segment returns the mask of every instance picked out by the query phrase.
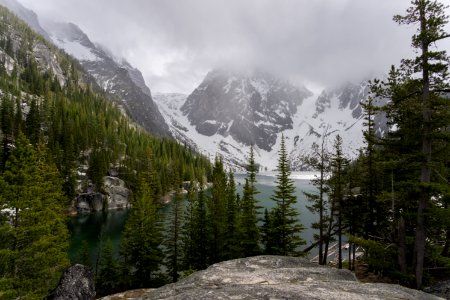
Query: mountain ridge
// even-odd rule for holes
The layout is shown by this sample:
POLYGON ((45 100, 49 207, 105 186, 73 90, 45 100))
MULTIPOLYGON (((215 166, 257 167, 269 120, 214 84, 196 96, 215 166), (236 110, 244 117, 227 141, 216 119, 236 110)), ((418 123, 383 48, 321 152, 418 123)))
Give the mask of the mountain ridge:
MULTIPOLYGON (((297 99, 291 99, 285 104, 286 110, 278 110, 278 113, 287 111, 284 119, 286 123, 280 125, 272 116, 273 111, 277 112, 276 106, 268 106, 263 109, 259 108, 259 113, 249 126, 257 127, 263 125, 263 130, 252 132, 256 135, 262 133, 259 140, 243 140, 238 136, 230 134, 230 123, 245 115, 246 106, 241 104, 251 102, 255 94, 256 88, 249 86, 254 74, 238 81, 244 83, 247 93, 239 93, 241 97, 225 96, 231 91, 232 82, 236 82, 238 77, 231 71, 215 70, 207 74, 204 81, 189 95, 177 94, 155 94, 154 97, 171 129, 173 135, 177 140, 213 157, 218 153, 230 167, 240 169, 245 166, 250 145, 254 145, 256 158, 262 169, 272 170, 276 169, 277 154, 283 133, 285 138, 291 166, 295 170, 303 170, 308 169, 301 158, 312 153, 311 147, 313 143, 320 144, 323 137, 326 137, 327 149, 331 151, 332 140, 336 134, 340 134, 344 141, 344 148, 350 158, 356 157, 364 142, 363 133, 363 113, 360 102, 367 98, 369 90, 367 80, 359 83, 349 83, 314 94, 302 86, 298 87, 288 83, 289 88, 300 90, 290 95, 297 95, 297 99), (212 128, 206 135, 204 126, 205 123, 212 128), (261 146, 261 142, 269 143, 261 146), (268 133, 263 131, 271 129, 268 133)), ((285 88, 285 81, 279 79, 274 81, 273 91, 285 88)), ((381 125, 383 121, 381 117, 376 120, 381 125)), ((258 100, 262 98, 259 93, 258 100)))
POLYGON ((153 134, 164 137, 170 137, 170 131, 162 116, 152 98, 150 90, 146 85, 143 77, 140 71, 132 66, 124 60, 120 62, 102 47, 92 42, 86 34, 76 24, 59 22, 48 20, 41 20, 38 15, 15 0, 0 0, 0 4, 2 4, 11 10, 20 18, 24 21, 35 31, 43 36, 46 40, 60 48, 70 55, 77 59, 80 64, 95 81, 102 91, 112 100, 119 104, 126 113, 133 118, 135 122, 153 134))

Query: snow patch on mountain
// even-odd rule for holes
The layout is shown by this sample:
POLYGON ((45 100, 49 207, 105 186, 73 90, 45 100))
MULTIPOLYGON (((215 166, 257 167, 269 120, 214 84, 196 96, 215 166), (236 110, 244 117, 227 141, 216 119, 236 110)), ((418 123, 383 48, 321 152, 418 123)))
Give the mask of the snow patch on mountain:
MULTIPOLYGON (((335 136, 339 134, 343 140, 343 150, 350 159, 358 156, 358 150, 364 145, 363 130, 363 118, 360 102, 367 97, 368 90, 366 81, 359 84, 347 84, 342 87, 326 90, 319 94, 310 94, 306 97, 294 100, 299 104, 294 112, 288 108, 290 103, 283 98, 272 97, 271 101, 277 101, 275 111, 260 109, 253 110, 253 119, 249 126, 272 128, 275 138, 270 147, 261 147, 257 144, 254 145, 255 157, 262 170, 273 170, 277 169, 278 152, 283 134, 293 170, 302 170, 306 168, 301 157, 312 154, 311 146, 315 143, 319 145, 324 137, 327 149, 332 150, 335 136), (286 114, 292 122, 290 127, 277 124, 277 119, 271 118, 271 114, 281 115, 286 114)), ((235 111, 230 120, 224 120, 220 113, 220 108, 248 101, 256 93, 268 95, 270 90, 287 89, 281 86, 268 88, 264 80, 242 81, 233 76, 222 81, 223 85, 220 89, 216 86, 213 93, 208 94, 203 101, 214 101, 218 98, 224 101, 231 100, 221 95, 217 95, 218 91, 223 94, 239 92, 239 99, 235 99, 230 102, 216 104, 216 111, 209 111, 209 117, 204 116, 200 124, 208 124, 215 127, 225 128, 209 134, 199 131, 197 124, 191 120, 185 110, 189 103, 189 96, 180 94, 155 94, 154 98, 160 109, 174 137, 181 142, 213 159, 216 155, 220 155, 228 166, 240 170, 246 163, 249 150, 249 144, 227 133, 235 121, 247 118, 245 112, 246 106, 241 110, 235 111), (258 86, 253 89, 248 86, 249 81, 252 87, 258 86)), ((211 86, 201 85, 192 94, 211 90, 211 86)))
POLYGON ((92 52, 89 48, 84 46, 77 41, 70 41, 57 38, 51 37, 56 45, 72 56, 81 61, 94 61, 99 60, 99 57, 92 52))

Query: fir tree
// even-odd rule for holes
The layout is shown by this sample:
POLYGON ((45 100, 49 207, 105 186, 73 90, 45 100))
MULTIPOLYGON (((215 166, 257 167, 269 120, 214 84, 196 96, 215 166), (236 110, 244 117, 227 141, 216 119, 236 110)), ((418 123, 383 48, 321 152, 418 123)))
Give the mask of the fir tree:
POLYGON ((211 195, 211 199, 208 202, 208 207, 210 227, 210 251, 209 255, 211 264, 222 261, 224 256, 225 240, 226 216, 226 181, 226 174, 223 168, 223 163, 220 157, 216 157, 213 170, 211 195))
POLYGON ((194 181, 190 181, 189 189, 187 195, 187 205, 185 211, 183 227, 182 233, 181 235, 183 256, 182 261, 182 269, 187 270, 191 269, 191 263, 196 255, 194 252, 194 248, 195 246, 193 241, 197 228, 195 228, 195 219, 194 217, 196 205, 196 189, 194 181))
POLYGON ((395 16, 394 19, 397 23, 408 25, 418 25, 417 33, 412 36, 412 46, 418 50, 420 54, 416 59, 408 60, 404 60, 405 67, 407 67, 411 73, 420 72, 420 90, 419 94, 422 116, 421 121, 422 125, 421 132, 422 155, 420 176, 421 190, 418 199, 417 219, 414 250, 414 258, 416 282, 417 288, 421 288, 423 281, 423 272, 425 257, 426 236, 425 217, 426 209, 429 207, 431 175, 433 155, 433 143, 436 132, 439 132, 442 124, 436 123, 433 119, 433 114, 435 114, 436 104, 435 97, 442 93, 442 88, 448 88, 448 58, 445 51, 434 51, 430 48, 438 41, 450 37, 449 33, 445 32, 445 27, 448 22, 448 17, 445 13, 445 6, 437 1, 425 0, 413 0, 412 5, 407 11, 406 16, 395 16))
POLYGON ((277 183, 274 194, 271 198, 276 204, 274 211, 272 222, 272 234, 276 236, 276 240, 278 240, 274 246, 274 250, 275 254, 284 255, 300 255, 299 247, 305 244, 305 241, 298 235, 303 231, 304 227, 298 223, 299 212, 295 209, 294 205, 296 204, 295 187, 293 180, 289 178, 291 173, 285 145, 284 135, 282 136, 277 169, 278 172, 276 182, 277 183))
POLYGON ((247 174, 243 190, 243 196, 240 201, 241 215, 240 221, 241 239, 241 245, 244 257, 258 255, 261 251, 259 244, 260 242, 260 232, 257 224, 260 206, 258 206, 258 201, 255 196, 259 193, 256 187, 256 176, 258 168, 254 159, 254 152, 252 146, 249 153, 247 168, 246 166, 247 174))
POLYGON ((167 221, 168 225, 166 236, 165 249, 166 264, 169 276, 171 277, 172 282, 177 282, 179 277, 179 271, 181 270, 182 256, 182 242, 181 235, 183 219, 183 205, 184 207, 183 199, 180 187, 176 192, 175 196, 172 201, 171 206, 171 211, 167 221))
POLYGON ((226 223, 225 240, 224 259, 231 259, 240 257, 242 252, 239 241, 240 233, 239 222, 240 218, 239 209, 237 201, 237 196, 235 184, 234 175, 231 170, 228 175, 226 194, 227 203, 226 204, 226 223))
POLYGON ((208 264, 208 254, 210 245, 208 238, 209 233, 207 213, 206 202, 206 196, 201 183, 200 189, 197 195, 194 211, 193 222, 195 230, 193 234, 192 244, 194 256, 192 260, 190 269, 195 270, 201 270, 206 268, 208 264))
POLYGON ((119 265, 114 256, 113 250, 113 246, 112 242, 109 238, 102 246, 96 280, 96 291, 97 295, 104 295, 113 294, 118 291, 119 279, 119 265))
POLYGON ((338 268, 341 269, 342 267, 342 253, 343 215, 344 197, 346 190, 346 185, 345 170, 348 165, 349 161, 344 157, 342 147, 342 138, 338 134, 335 139, 334 146, 334 152, 331 159, 331 163, 332 175, 328 182, 329 187, 330 191, 330 199, 333 203, 333 205, 336 210, 337 227, 338 243, 338 268))
POLYGON ((0 236, 4 237, 0 246, 0 286, 2 291, 1 296, 5 298, 43 298, 55 287, 63 270, 69 263, 67 256, 68 242, 68 234, 62 211, 61 203, 65 202, 61 187, 61 180, 55 166, 50 162, 44 148, 40 148, 37 153, 23 134, 19 134, 14 147, 6 163, 5 170, 0 177, 0 185, 2 192, 0 200, 0 207, 7 207, 11 212, 6 223, 1 224, 0 231, 0 236))
POLYGON ((325 264, 324 259, 324 249, 323 249, 325 238, 325 234, 327 222, 327 217, 328 205, 325 196, 328 192, 328 189, 326 183, 327 178, 330 172, 330 155, 326 149, 327 128, 322 135, 322 140, 320 146, 314 143, 312 147, 313 155, 305 158, 306 163, 315 170, 320 172, 319 176, 311 181, 313 185, 318 189, 318 193, 314 193, 304 192, 305 198, 313 204, 307 207, 311 212, 319 214, 319 220, 311 225, 313 229, 317 229, 320 233, 314 237, 318 241, 319 255, 318 254, 319 264, 325 264))
POLYGON ((155 286, 158 282, 158 274, 163 258, 163 254, 160 247, 162 240, 162 232, 160 216, 157 209, 157 204, 152 201, 153 196, 153 192, 146 182, 142 181, 134 204, 126 224, 121 245, 121 254, 131 276, 132 287, 138 288, 155 286))

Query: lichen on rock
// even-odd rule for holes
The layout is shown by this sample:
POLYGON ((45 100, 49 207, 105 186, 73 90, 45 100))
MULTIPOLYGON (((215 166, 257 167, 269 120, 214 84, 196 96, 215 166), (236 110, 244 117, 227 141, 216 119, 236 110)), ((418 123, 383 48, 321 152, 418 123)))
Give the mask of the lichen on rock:
POLYGON ((341 270, 324 266, 320 266, 303 258, 276 256, 257 256, 246 258, 236 259, 215 264, 205 270, 197 272, 176 283, 167 285, 157 289, 149 291, 135 299, 151 300, 156 299, 176 299, 191 300, 214 299, 291 299, 297 300, 308 299, 344 299, 348 300, 357 299, 441 299, 430 294, 397 285, 377 283, 360 283, 349 270, 341 270))

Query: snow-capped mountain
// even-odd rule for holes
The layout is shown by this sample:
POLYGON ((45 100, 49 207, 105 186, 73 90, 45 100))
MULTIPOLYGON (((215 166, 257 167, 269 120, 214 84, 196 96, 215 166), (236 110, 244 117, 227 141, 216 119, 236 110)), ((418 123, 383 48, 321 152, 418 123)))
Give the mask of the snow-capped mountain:
POLYGON ((218 134, 224 137, 230 136, 235 140, 247 146, 254 145, 266 151, 271 151, 276 142, 277 134, 293 127, 293 117, 297 111, 297 107, 302 104, 303 100, 312 95, 310 91, 303 87, 299 88, 292 86, 289 82, 280 80, 266 73, 258 72, 243 75, 236 72, 221 70, 214 70, 209 73, 200 85, 187 99, 181 108, 183 113, 199 133, 208 136, 218 134))
POLYGON ((180 141, 212 157, 218 154, 222 156, 225 162, 232 166, 241 166, 245 164, 250 144, 255 145, 256 159, 263 169, 272 170, 276 167, 282 133, 284 135, 293 168, 298 170, 304 168, 300 158, 310 153, 312 143, 321 143, 323 136, 326 136, 326 145, 331 149, 335 135, 340 134, 343 139, 345 152, 352 157, 356 156, 359 148, 363 146, 363 118, 360 102, 367 97, 368 89, 366 81, 359 84, 347 84, 342 87, 326 90, 316 96, 304 87, 296 87, 283 80, 276 79, 264 73, 257 73, 250 76, 238 75, 230 71, 217 70, 209 73, 201 84, 191 95, 171 94, 155 94, 154 98, 171 129, 172 135, 180 141), (233 127, 236 122, 239 126, 233 127))
POLYGON ((77 26, 71 23, 65 23, 43 22, 43 27, 48 33, 52 41, 59 47, 65 50, 66 52, 79 60, 83 68, 94 78, 99 86, 107 93, 118 100, 120 104, 135 121, 150 132, 162 136, 170 136, 170 131, 162 116, 152 98, 150 90, 146 85, 143 77, 140 71, 132 66, 124 60, 115 59, 108 51, 99 46, 92 43, 86 34, 77 26))
POLYGON ((34 30, 39 33, 45 38, 78 60, 82 66, 103 90, 122 107, 134 121, 150 132, 162 136, 170 136, 170 131, 162 116, 152 98, 150 90, 146 85, 143 77, 140 71, 132 66, 124 60, 115 58, 109 51, 100 46, 93 43, 89 38, 76 24, 56 22, 41 19, 32 11, 26 8, 21 4, 15 0, 0 0, 0 5, 4 5, 12 11, 29 25, 34 30))

